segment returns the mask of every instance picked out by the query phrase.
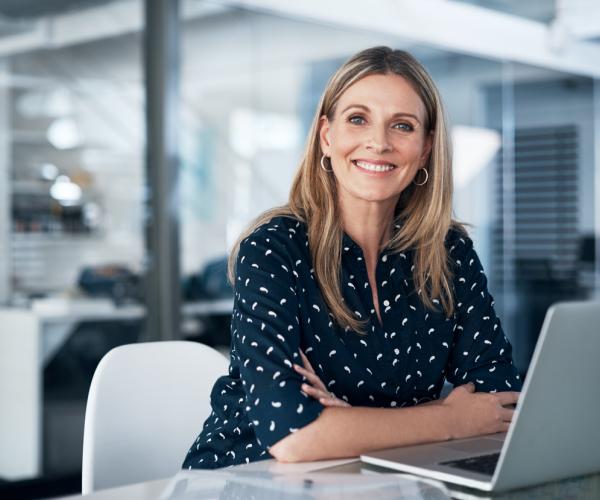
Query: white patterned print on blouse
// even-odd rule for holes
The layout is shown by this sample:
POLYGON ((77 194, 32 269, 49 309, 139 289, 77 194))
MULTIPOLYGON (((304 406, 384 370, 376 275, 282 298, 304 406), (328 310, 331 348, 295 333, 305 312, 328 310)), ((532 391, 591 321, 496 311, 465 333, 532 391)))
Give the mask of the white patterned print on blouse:
POLYGON ((365 321, 366 334, 362 335, 339 328, 328 311, 314 276, 305 225, 293 218, 279 217, 259 228, 241 244, 237 262, 229 374, 216 381, 211 396, 212 412, 184 460, 184 468, 216 468, 269 458, 268 448, 289 434, 313 422, 323 409, 322 404, 301 392, 302 378, 293 370, 292 363, 300 363, 299 349, 304 351, 321 379, 334 394, 353 405, 389 408, 411 406, 438 398, 445 379, 456 386, 473 381, 479 391, 520 390, 521 381, 512 363, 511 348, 493 308, 493 299, 487 289, 487 281, 470 239, 455 230, 448 233, 446 244, 453 262, 456 308, 454 316, 447 319, 441 310, 428 310, 422 305, 412 279, 412 251, 393 254, 384 250, 378 260, 376 271, 381 323, 376 315, 362 251, 348 236, 344 235, 342 257, 342 291, 345 302, 358 318, 365 321))

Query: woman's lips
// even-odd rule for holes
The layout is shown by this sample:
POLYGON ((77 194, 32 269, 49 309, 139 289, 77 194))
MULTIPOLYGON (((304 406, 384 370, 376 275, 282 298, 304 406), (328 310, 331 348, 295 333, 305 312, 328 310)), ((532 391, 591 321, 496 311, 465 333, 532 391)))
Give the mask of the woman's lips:
POLYGON ((357 160, 352 160, 352 163, 360 170, 366 173, 373 175, 380 175, 390 173, 398 167, 396 165, 391 163, 379 161, 357 160))

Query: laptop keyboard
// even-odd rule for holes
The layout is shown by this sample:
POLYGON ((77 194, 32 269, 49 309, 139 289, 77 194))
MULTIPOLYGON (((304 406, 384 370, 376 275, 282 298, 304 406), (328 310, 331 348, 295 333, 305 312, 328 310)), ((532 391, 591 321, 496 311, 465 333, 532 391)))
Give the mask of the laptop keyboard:
POLYGON ((484 455, 463 459, 444 462, 440 462, 439 464, 462 469, 474 472, 476 472, 492 476, 496 467, 500 454, 499 452, 491 454, 484 455))

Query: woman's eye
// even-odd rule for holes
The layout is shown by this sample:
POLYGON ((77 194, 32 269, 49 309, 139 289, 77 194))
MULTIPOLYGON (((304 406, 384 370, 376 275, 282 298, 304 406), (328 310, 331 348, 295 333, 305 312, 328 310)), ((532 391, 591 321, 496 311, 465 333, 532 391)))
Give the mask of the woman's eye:
POLYGON ((365 121, 362 116, 354 115, 353 116, 349 117, 348 121, 353 124, 358 125, 360 125, 364 123, 365 121))
POLYGON ((398 130, 407 131, 412 131, 415 129, 414 128, 411 124, 407 123, 398 123, 394 125, 394 128, 397 128, 398 130))

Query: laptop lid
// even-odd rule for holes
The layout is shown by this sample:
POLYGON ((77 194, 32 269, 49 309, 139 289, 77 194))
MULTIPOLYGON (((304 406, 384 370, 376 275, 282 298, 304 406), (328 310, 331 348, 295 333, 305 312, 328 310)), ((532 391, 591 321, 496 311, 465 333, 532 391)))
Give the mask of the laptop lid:
POLYGON ((553 305, 547 312, 523 388, 520 405, 508 433, 493 479, 493 490, 499 491, 521 487, 600 471, 600 400, 598 396, 600 388, 600 302, 566 302, 553 305))

